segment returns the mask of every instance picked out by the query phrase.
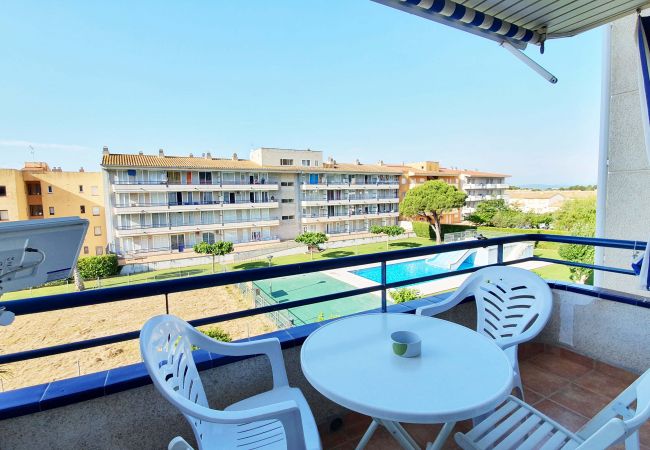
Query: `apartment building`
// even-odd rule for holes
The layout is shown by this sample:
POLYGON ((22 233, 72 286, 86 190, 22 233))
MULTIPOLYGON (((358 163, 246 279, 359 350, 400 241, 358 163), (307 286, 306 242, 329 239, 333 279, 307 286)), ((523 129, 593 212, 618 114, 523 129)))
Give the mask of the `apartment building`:
POLYGON ((23 169, 0 169, 0 221, 35 220, 50 218, 77 216, 89 220, 90 224, 82 247, 80 256, 102 255, 106 252, 107 243, 102 176, 100 172, 86 172, 82 169, 77 172, 62 171, 59 167, 50 168, 45 162, 26 162, 23 169))
POLYGON ((424 161, 423 162, 405 163, 398 165, 391 165, 390 167, 399 168, 402 172, 400 181, 399 196, 402 200, 410 189, 432 180, 441 180, 465 192, 467 196, 464 207, 443 214, 441 222, 445 224, 451 224, 463 222, 465 216, 474 212, 477 204, 482 201, 493 199, 505 199, 508 186, 504 181, 509 175, 441 167, 438 161, 424 161))
MULTIPOLYGON (((401 170, 399 190, 399 199, 403 199, 408 191, 423 184, 428 181, 437 180, 443 181, 460 189, 460 177, 456 174, 451 174, 440 167, 439 162, 433 161, 422 161, 424 162, 406 163, 399 165, 394 165, 390 166, 401 170)), ((463 219, 460 208, 444 213, 441 218, 441 223, 446 224, 460 223, 463 219)))
POLYGON ((511 175, 469 170, 462 170, 454 169, 447 171, 450 173, 457 173, 459 178, 460 187, 467 195, 465 206, 462 210, 463 217, 474 212, 478 203, 487 200, 493 200, 500 199, 507 200, 507 193, 508 185, 505 180, 511 175))
POLYGON ((339 164, 332 160, 324 162, 321 151, 260 148, 252 151, 249 160, 240 159, 235 153, 231 158, 213 158, 210 153, 189 157, 167 156, 161 149, 157 155, 131 154, 114 154, 104 147, 102 162, 105 187, 105 202, 111 213, 107 222, 109 245, 118 255, 162 251, 183 251, 201 241, 210 242, 225 240, 241 245, 292 239, 302 231, 320 231, 331 234, 366 232, 373 224, 396 224, 397 215, 399 171, 378 165, 352 164, 339 164))

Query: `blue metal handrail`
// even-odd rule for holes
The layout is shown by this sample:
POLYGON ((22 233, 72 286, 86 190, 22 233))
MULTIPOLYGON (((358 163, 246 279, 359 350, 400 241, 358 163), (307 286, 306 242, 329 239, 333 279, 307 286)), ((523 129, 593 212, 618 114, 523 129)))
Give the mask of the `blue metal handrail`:
MULTIPOLYGON (((381 291, 382 310, 386 311, 388 289, 474 272, 485 266, 471 268, 388 283, 386 276, 387 262, 402 259, 478 248, 497 247, 497 265, 508 265, 530 261, 542 261, 622 274, 633 274, 632 270, 546 258, 531 257, 508 261, 503 261, 503 248, 505 244, 530 241, 564 243, 643 251, 646 246, 646 242, 541 234, 519 234, 483 240, 463 241, 446 244, 325 260, 224 273, 161 281, 41 297, 30 299, 0 302, 0 307, 4 307, 18 315, 24 315, 133 299, 158 295, 164 295, 168 306, 168 294, 258 280, 275 278, 375 263, 381 263, 381 283, 377 285, 255 308, 192 320, 190 324, 198 326, 221 322, 363 294, 381 291)), ((15 362, 135 339, 140 334, 138 330, 129 332, 0 356, 0 364, 15 362)))

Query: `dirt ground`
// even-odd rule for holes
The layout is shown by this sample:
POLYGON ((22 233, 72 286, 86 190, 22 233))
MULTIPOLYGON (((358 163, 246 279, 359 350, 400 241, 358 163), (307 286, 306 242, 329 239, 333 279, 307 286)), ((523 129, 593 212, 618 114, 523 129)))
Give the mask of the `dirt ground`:
MULTIPOLYGON (((21 316, 10 327, 0 327, 0 354, 7 354, 137 330, 151 317, 166 312, 164 296, 150 297, 78 308, 21 316)), ((5 373, 0 375, 0 388, 4 391, 84 374, 92 373, 141 361, 137 339, 95 348, 5 365, 0 368, 5 373)), ((252 308, 251 304, 243 298, 236 286, 223 286, 179 293, 169 295, 169 313, 189 320, 252 308)), ((262 314, 243 319, 200 327, 206 329, 218 326, 230 334, 233 339, 240 339, 276 330, 276 326, 262 314)))

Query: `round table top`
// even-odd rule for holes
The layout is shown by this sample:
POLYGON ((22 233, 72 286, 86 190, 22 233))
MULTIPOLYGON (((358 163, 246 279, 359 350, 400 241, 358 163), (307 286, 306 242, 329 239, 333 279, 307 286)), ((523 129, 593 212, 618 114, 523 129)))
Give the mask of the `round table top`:
POLYGON ((382 313, 363 315, 340 319, 323 326, 310 335, 304 343, 301 352, 301 364, 304 375, 316 390, 331 400, 351 410, 380 419, 411 423, 444 423, 472 418, 489 412, 501 403, 510 392, 513 380, 513 369, 506 355, 494 342, 474 331, 449 321, 419 315, 382 313), (407 330, 418 334, 422 340, 420 357, 412 358, 399 357, 392 353, 391 332, 407 330))

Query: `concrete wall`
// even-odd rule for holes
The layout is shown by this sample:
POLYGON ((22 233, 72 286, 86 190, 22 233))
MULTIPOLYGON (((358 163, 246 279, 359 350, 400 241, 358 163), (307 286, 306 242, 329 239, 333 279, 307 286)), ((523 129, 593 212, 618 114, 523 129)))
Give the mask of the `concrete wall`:
MULTIPOLYGON (((647 241, 650 237, 650 165, 647 158, 641 116, 641 102, 638 84, 638 53, 635 41, 636 16, 632 15, 614 22, 611 26, 611 77, 610 81, 608 155, 607 181, 606 190, 601 188, 599 195, 606 195, 606 208, 604 214, 604 236, 609 238, 647 241)), ((628 276, 612 274, 604 274, 602 286, 622 291, 638 293, 635 280, 628 276)), ((610 266, 629 268, 632 261, 632 251, 605 250, 603 264, 610 266)))

